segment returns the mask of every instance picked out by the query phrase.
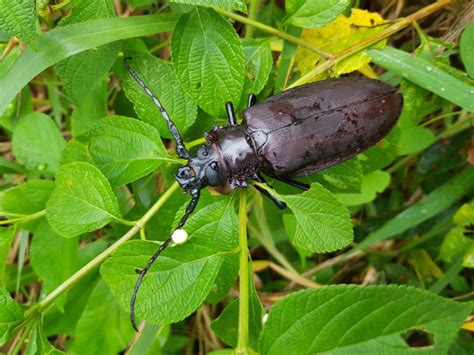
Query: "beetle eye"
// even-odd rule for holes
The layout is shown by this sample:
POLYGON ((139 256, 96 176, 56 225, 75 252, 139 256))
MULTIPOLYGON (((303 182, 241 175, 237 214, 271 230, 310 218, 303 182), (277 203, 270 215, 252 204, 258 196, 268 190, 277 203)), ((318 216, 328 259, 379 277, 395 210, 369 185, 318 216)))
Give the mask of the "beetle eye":
POLYGON ((218 163, 214 161, 214 163, 213 161, 210 165, 211 169, 213 169, 215 171, 219 170, 218 169, 218 163))

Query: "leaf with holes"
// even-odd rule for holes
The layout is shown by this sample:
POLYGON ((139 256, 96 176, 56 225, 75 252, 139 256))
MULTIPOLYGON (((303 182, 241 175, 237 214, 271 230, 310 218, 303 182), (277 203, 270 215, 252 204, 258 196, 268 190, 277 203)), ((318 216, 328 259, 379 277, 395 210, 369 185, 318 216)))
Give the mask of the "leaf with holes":
POLYGON ((296 230, 292 241, 295 245, 308 251, 321 253, 338 250, 350 244, 353 239, 353 232, 349 212, 332 194, 318 183, 313 183, 309 190, 299 195, 290 195, 280 196, 292 211, 296 219, 296 230))
POLYGON ((316 353, 349 354, 376 353, 380 354, 425 353, 429 351, 436 354, 447 353, 452 341, 456 338, 460 327, 470 310, 469 306, 442 298, 424 290, 403 286, 368 286, 338 285, 294 293, 273 305, 260 339, 260 353, 265 354, 279 354, 286 353, 305 354, 316 353), (423 347, 410 348, 409 335, 416 330, 424 335, 427 345, 423 347))
POLYGON ((174 31, 171 44, 172 55, 175 72, 183 87, 200 107, 205 111, 214 116, 224 115, 225 102, 231 101, 235 103, 239 102, 244 82, 244 58, 241 43, 233 26, 213 10, 200 8, 196 8, 191 12, 183 15, 178 22, 174 31))
MULTIPOLYGON (((186 225, 186 229, 191 239, 184 245, 166 249, 154 264, 146 276, 138 293, 136 304, 136 311, 137 317, 151 322, 162 323, 172 323, 184 319, 201 305, 210 291, 222 265, 238 253, 237 230, 237 217, 234 210, 233 198, 219 197, 200 202, 201 207, 206 202, 205 206, 197 210, 189 219, 186 225)), ((148 241, 131 241, 120 247, 101 267, 101 274, 124 309, 128 311, 133 288, 138 276, 135 270, 144 266, 156 251, 159 245, 154 242, 148 241)))
MULTIPOLYGON (((187 94, 182 90, 171 65, 164 62, 150 55, 136 52, 131 54, 132 60, 128 61, 132 68, 139 76, 143 80, 145 84, 159 100, 181 133, 182 135, 195 122, 197 114, 197 108, 195 104, 187 94)), ((140 118, 147 123, 158 129, 161 136, 168 138, 172 138, 167 125, 158 108, 140 86, 135 81, 128 72, 122 72, 126 75, 121 76, 124 85, 124 89, 127 96, 134 105, 135 111, 140 118)))
POLYGON ((46 213, 48 221, 52 228, 61 235, 65 237, 72 237, 99 229, 112 221, 121 218, 117 200, 108 181, 98 168, 88 163, 82 162, 75 162, 61 166, 56 176, 56 187, 51 195, 46 207, 46 213))

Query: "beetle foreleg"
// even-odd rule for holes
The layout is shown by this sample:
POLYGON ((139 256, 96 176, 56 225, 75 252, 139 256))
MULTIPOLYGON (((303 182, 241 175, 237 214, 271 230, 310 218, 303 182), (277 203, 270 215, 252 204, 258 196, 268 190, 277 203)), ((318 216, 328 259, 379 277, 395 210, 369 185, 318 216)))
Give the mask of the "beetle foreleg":
POLYGON ((279 209, 284 209, 287 207, 286 203, 280 200, 276 197, 270 193, 266 190, 257 185, 253 185, 255 188, 265 196, 271 199, 279 209))
POLYGON ((286 178, 282 177, 278 177, 272 176, 272 178, 294 187, 298 188, 304 191, 305 191, 309 190, 310 186, 307 184, 300 182, 296 180, 286 178))
POLYGON ((251 94, 250 93, 248 97, 247 106, 248 108, 256 104, 256 95, 252 93, 251 94))
POLYGON ((236 126, 237 124, 234 108, 232 102, 227 102, 226 105, 226 110, 228 118, 228 126, 236 126))

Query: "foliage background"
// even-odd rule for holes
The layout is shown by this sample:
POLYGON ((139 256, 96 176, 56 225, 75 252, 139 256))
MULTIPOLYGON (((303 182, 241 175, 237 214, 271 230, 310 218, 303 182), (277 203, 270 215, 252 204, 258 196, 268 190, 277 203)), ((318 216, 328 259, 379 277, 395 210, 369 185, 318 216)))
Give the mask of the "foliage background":
POLYGON ((474 257, 474 184, 472 120, 474 109, 474 5, 467 1, 403 2, 328 0, 249 1, 183 0, 168 3, 145 0, 0 1, 0 152, 0 216, 0 346, 7 353, 143 354, 148 353, 237 353, 394 352, 472 353, 474 323, 471 318, 474 257), (203 133, 216 123, 225 124, 224 102, 232 100, 238 112, 245 107, 248 93, 257 93, 259 101, 292 86, 347 74, 370 76, 399 86, 405 102, 397 127, 383 140, 354 159, 303 179, 312 185, 307 193, 269 181, 289 207, 284 213, 251 188, 237 192, 221 189, 204 190, 199 206, 185 227, 191 236, 189 243, 168 249, 151 270, 140 291, 137 304, 140 331, 134 335, 127 313, 137 268, 144 265, 181 216, 188 198, 179 192, 172 174, 182 161, 176 158, 168 130, 160 114, 124 69, 122 58, 132 56, 131 65, 161 100, 191 148, 203 143, 203 133))

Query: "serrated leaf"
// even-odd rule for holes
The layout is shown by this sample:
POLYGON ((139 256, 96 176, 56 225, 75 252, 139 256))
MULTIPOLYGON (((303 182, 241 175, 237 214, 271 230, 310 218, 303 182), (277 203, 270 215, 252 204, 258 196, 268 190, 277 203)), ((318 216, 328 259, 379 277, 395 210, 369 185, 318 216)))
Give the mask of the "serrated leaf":
MULTIPOLYGON (((385 22, 379 13, 372 13, 364 10, 352 8, 350 18, 340 15, 337 19, 320 29, 307 29, 302 32, 302 39, 305 41, 329 54, 335 54, 373 36, 383 30, 385 26, 381 25, 385 22)), ((366 50, 362 50, 351 56, 336 63, 331 76, 337 76, 360 69, 370 62, 371 58, 367 54, 366 50)), ((295 63, 302 74, 305 74, 312 70, 321 60, 320 56, 313 52, 300 47, 295 57, 295 63)), ((385 46, 386 40, 382 40, 371 48, 381 48, 385 46)))
POLYGON ((460 43, 460 53, 462 61, 465 67, 466 71, 471 78, 474 78, 474 23, 470 23, 464 30, 461 36, 460 43))
POLYGON ((307 0, 303 1, 297 0, 293 0, 285 3, 286 8, 290 15, 287 21, 297 26, 305 28, 320 28, 334 20, 339 15, 351 4, 350 0, 307 0))
POLYGON ((38 36, 36 25, 36 13, 35 2, 32 0, 0 0, 0 30, 14 35, 32 47, 36 49, 36 40, 38 36))
POLYGON ((214 116, 219 116, 224 114, 225 103, 229 101, 237 104, 241 96, 244 80, 244 59, 241 42, 233 26, 213 10, 200 8, 195 8, 192 12, 182 15, 174 30, 171 44, 172 56, 176 74, 182 86, 203 110, 214 116))
POLYGON ((469 111, 474 112, 474 88, 457 79, 453 76, 435 66, 430 62, 419 57, 415 57, 403 51, 389 47, 382 49, 371 49, 368 53, 376 64, 381 66, 426 89, 451 102, 464 108, 469 111))
POLYGON ((116 355, 126 348, 133 335, 133 330, 129 322, 128 314, 121 309, 117 303, 112 293, 104 281, 100 281, 96 285, 80 318, 78 321, 75 333, 75 338, 71 345, 69 354, 93 354, 116 355), (113 331, 108 327, 103 325, 109 325, 113 327, 113 331))
POLYGON ((244 86, 244 93, 243 98, 246 102, 248 94, 252 93, 255 94, 259 94, 265 86, 273 67, 273 61, 270 44, 270 40, 243 39, 242 43, 245 60, 246 76, 244 86))
MULTIPOLYGON (((190 236, 190 240, 185 245, 166 249, 151 268, 144 280, 137 296, 136 307, 137 317, 155 323, 173 323, 185 318, 200 306, 205 299, 213 285, 222 264, 227 262, 228 258, 238 253, 237 240, 237 217, 234 210, 233 198, 212 198, 207 205, 197 210, 190 218, 185 227, 190 236)), ((159 246, 155 243, 148 241, 131 241, 120 247, 101 267, 101 274, 124 309, 128 311, 132 292, 137 278, 136 269, 144 266, 159 246)))
POLYGON ((53 181, 43 180, 30 180, 29 182, 0 192, 0 215, 10 217, 15 217, 32 214, 40 211, 44 209, 47 201, 55 185, 53 181))
POLYGON ((59 167, 61 155, 66 143, 57 126, 51 118, 45 114, 34 112, 22 118, 14 129, 12 141, 12 145, 13 151, 18 161, 20 162, 30 170, 47 174, 54 174, 59 167))
POLYGON ((338 285, 294 293, 273 305, 260 339, 260 353, 267 354, 298 353, 296 354, 325 353, 337 354, 370 353, 400 354, 405 353, 426 353, 428 349, 433 353, 447 353, 452 341, 456 338, 460 326, 469 312, 468 306, 445 299, 423 290, 404 286, 368 286, 338 285), (410 348, 401 336, 407 332, 416 328, 434 336, 434 343, 431 347, 410 348))
POLYGON ((61 166, 56 176, 56 186, 49 199, 46 208, 46 215, 49 223, 54 230, 64 237, 73 237, 88 232, 96 230, 116 219, 120 219, 120 213, 117 200, 108 181, 98 168, 88 163, 82 162, 76 162, 61 166))
POLYGON ((391 176, 390 174, 384 171, 377 170, 363 176, 362 181, 361 188, 359 193, 344 193, 346 192, 336 194, 337 198, 341 201, 344 206, 356 206, 371 202, 377 197, 377 194, 383 192, 388 186, 390 184, 391 176))
POLYGON ((68 141, 65 148, 63 151, 61 158, 61 166, 68 163, 80 161, 89 163, 94 164, 92 159, 89 153, 87 145, 75 139, 68 141))
POLYGON ((227 257, 226 262, 222 264, 208 295, 206 298, 206 303, 215 304, 219 303, 228 293, 230 289, 234 286, 238 275, 239 267, 239 256, 240 255, 237 254, 227 257))
POLYGON ((10 90, 0 90, 0 117, 4 113, 10 103, 26 84, 45 69, 61 60, 88 49, 95 48, 104 44, 124 39, 148 35, 171 30, 175 24, 179 15, 169 13, 145 16, 136 16, 125 18, 114 18, 94 20, 55 29, 42 34, 38 41, 38 50, 26 49, 10 68, 6 75, 0 77, 0 87, 6 87, 10 90))
POLYGON ((245 1, 239 0, 174 0, 171 2, 178 3, 187 4, 201 6, 214 7, 218 7, 226 9, 230 9, 237 10, 242 12, 247 13, 247 9, 245 1))
POLYGON ((162 164, 168 162, 177 162, 169 156, 162 143, 158 131, 149 125, 136 119, 119 116, 111 116, 102 120, 89 132, 77 138, 84 146, 93 162, 109 180, 112 186, 117 186, 129 183, 149 174, 162 164))
POLYGON ((290 195, 280 196, 292 211, 296 219, 296 227, 295 236, 291 239, 295 245, 308 251, 321 253, 335 251, 347 246, 353 241, 353 231, 348 210, 327 190, 318 183, 313 183, 310 189, 302 194, 298 195, 290 195))
POLYGON ((13 329, 23 321, 23 312, 19 304, 13 300, 5 288, 4 280, 4 276, 6 261, 12 240, 15 232, 15 228, 0 228, 0 346, 10 339, 9 338, 13 329))
MULTIPOLYGON (((30 262, 35 272, 42 279, 42 294, 48 294, 52 291, 70 276, 71 276, 76 269, 78 245, 78 238, 63 238, 53 230, 44 218, 35 230, 31 243, 29 251, 29 256, 30 262)), ((67 294, 65 293, 54 302, 63 310, 67 294)))
POLYGON ((323 176, 324 180, 330 184, 338 189, 343 190, 355 191, 356 192, 360 191, 363 178, 362 170, 362 166, 357 158, 354 158, 324 170, 319 174, 323 176))
MULTIPOLYGON (((196 121, 197 109, 196 105, 186 93, 182 90, 171 65, 163 62, 157 58, 147 54, 136 52, 132 54, 132 59, 129 64, 160 101, 179 130, 183 134, 196 121)), ((139 118, 157 129, 162 137, 172 138, 166 122, 162 116, 159 109, 130 75, 126 71, 126 74, 122 76, 125 92, 130 101, 134 104, 134 108, 139 118)))

